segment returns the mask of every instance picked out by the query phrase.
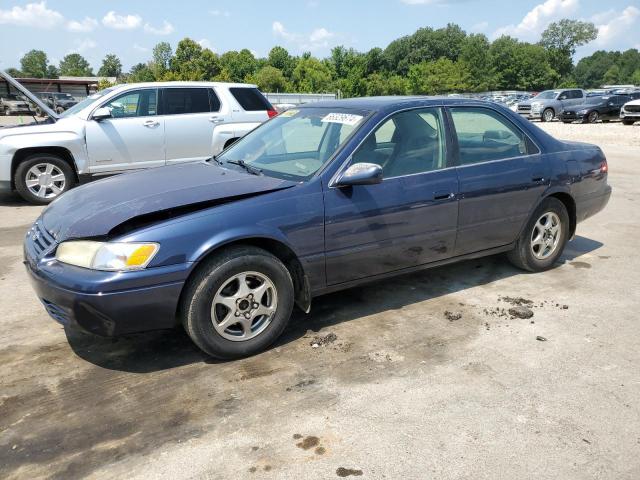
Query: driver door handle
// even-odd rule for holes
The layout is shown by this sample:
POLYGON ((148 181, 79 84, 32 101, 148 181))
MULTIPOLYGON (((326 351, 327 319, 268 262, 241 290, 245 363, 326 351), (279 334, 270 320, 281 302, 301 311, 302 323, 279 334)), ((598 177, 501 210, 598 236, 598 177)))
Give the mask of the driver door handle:
POLYGON ((217 116, 211 116, 209 119, 210 122, 213 123, 221 123, 225 120, 224 119, 217 116))
POLYGON ((146 127, 150 127, 149 128, 158 126, 159 124, 159 122, 154 120, 147 120, 142 124, 146 127))

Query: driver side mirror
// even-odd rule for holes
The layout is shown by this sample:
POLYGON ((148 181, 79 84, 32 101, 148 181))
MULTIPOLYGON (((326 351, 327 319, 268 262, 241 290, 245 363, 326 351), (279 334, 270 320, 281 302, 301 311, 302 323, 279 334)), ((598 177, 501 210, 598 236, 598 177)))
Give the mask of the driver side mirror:
POLYGON ((381 166, 377 164, 361 162, 351 165, 342 175, 336 183, 336 186, 341 187, 360 185, 372 185, 381 183, 383 179, 383 171, 381 166))
POLYGON ((558 97, 558 100, 566 100, 567 98, 567 96, 565 95, 560 95, 562 96, 558 97))
POLYGON ((112 114, 110 109, 107 107, 103 107, 96 109, 94 113, 93 114, 92 119, 99 122, 100 121, 108 118, 112 118, 112 114))

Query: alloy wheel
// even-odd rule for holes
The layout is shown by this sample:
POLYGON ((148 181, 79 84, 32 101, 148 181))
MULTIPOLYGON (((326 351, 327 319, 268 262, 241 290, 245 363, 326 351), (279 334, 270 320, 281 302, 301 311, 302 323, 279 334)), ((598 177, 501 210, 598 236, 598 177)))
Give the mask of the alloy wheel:
POLYGON ((244 272, 235 275, 226 280, 215 294, 211 308, 211 319, 215 329, 223 338, 233 341, 244 341, 252 339, 259 335, 269 326, 276 312, 278 299, 275 284, 265 275, 258 272, 244 272))
POLYGON ((534 257, 539 260, 544 260, 550 257, 556 250, 561 239, 562 227, 559 216, 553 212, 546 212, 539 218, 535 224, 532 232, 530 246, 534 257))
POLYGON ((64 191, 66 183, 65 175, 59 167, 51 163, 39 163, 30 168, 26 174, 25 181, 25 185, 34 196, 45 199, 50 199, 56 197, 64 191))

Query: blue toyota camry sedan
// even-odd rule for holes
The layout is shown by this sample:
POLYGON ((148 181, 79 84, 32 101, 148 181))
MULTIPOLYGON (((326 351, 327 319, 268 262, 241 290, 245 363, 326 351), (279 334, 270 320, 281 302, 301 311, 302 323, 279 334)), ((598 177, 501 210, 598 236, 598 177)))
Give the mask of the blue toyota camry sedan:
POLYGON ((261 126, 208 162, 175 165, 108 178, 70 191, 52 203, 27 233, 24 245, 25 264, 39 298, 50 315, 64 325, 107 336, 181 326, 207 355, 225 359, 251 355, 270 346, 284 330, 295 306, 310 312, 313 297, 376 279, 466 259, 504 252, 515 266, 535 273, 552 267, 575 232, 576 224, 604 208, 610 196, 606 159, 598 146, 558 141, 510 110, 495 104, 471 100, 418 97, 378 97, 318 103, 286 111, 261 126))

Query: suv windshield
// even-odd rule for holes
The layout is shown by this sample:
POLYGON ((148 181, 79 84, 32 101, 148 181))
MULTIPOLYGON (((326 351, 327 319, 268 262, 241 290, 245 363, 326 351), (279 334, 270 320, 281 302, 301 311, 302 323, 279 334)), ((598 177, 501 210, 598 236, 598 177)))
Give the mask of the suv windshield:
POLYGON ((540 93, 534 98, 539 99, 555 99, 558 95, 561 92, 552 90, 548 90, 540 93))
POLYGON ((110 87, 112 88, 107 88, 89 96, 64 112, 59 117, 66 117, 77 113, 93 103, 98 99, 114 91, 116 87, 110 87))
POLYGON ((299 181, 308 179, 318 171, 333 155, 362 122, 369 112, 360 110, 337 108, 320 108, 308 107, 286 111, 251 132, 217 157, 217 161, 231 168, 243 168, 241 164, 246 164, 255 172, 260 171, 268 176, 299 181))

